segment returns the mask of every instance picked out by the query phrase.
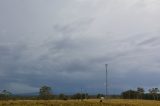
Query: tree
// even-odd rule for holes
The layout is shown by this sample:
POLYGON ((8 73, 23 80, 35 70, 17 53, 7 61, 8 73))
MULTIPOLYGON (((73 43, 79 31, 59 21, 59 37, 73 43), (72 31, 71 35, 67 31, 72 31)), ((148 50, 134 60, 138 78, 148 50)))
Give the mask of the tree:
POLYGON ((154 100, 156 100, 157 99, 158 101, 158 97, 157 93, 158 95, 159 89, 157 88, 153 88, 148 90, 151 95, 153 95, 154 100))
POLYGON ((139 98, 142 99, 142 95, 143 95, 145 91, 144 88, 139 87, 138 86, 137 91, 139 95, 137 95, 141 97, 139 98))
POLYGON ((87 93, 83 94, 85 95, 85 99, 89 99, 89 94, 87 93))
POLYGON ((122 92, 121 96, 125 99, 136 99, 138 94, 138 92, 133 90, 129 90, 122 92))
POLYGON ((0 99, 7 100, 11 97, 12 93, 6 90, 4 90, 0 92, 0 99))
POLYGON ((73 99, 79 99, 77 100, 81 99, 81 93, 77 93, 73 95, 72 98, 73 99))
POLYGON ((81 100, 85 99, 85 94, 77 93, 73 95, 72 98, 72 99, 76 99, 80 100, 81 98, 81 100))
POLYGON ((62 93, 60 94, 59 95, 59 99, 63 100, 67 100, 69 98, 67 96, 62 93))
POLYGON ((43 86, 40 88, 39 95, 41 99, 49 99, 52 95, 52 91, 51 87, 47 86, 43 86))
POLYGON ((105 97, 104 94, 97 94, 96 98, 97 97, 98 98, 105 97))

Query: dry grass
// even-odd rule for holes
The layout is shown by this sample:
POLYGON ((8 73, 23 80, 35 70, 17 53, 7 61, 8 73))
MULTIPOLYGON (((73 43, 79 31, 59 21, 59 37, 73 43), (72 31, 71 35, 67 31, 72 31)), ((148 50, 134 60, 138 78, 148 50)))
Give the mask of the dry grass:
POLYGON ((115 99, 111 100, 103 101, 103 103, 100 103, 98 99, 92 99, 88 100, 81 101, 71 100, 66 101, 56 100, 24 100, 8 101, 0 101, 0 106, 160 106, 160 102, 158 101, 141 100, 131 100, 115 99))

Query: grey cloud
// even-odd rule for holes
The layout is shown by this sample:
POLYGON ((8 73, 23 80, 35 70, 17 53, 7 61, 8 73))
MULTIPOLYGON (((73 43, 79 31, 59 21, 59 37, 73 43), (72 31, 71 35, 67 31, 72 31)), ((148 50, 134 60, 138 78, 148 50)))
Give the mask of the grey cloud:
POLYGON ((72 34, 74 32, 85 30, 88 26, 89 28, 89 25, 95 20, 91 17, 90 19, 83 19, 83 18, 76 21, 74 21, 65 25, 61 25, 57 24, 53 26, 54 30, 60 33, 67 34, 72 34))
POLYGON ((6 84, 6 88, 10 88, 7 90, 9 90, 15 93, 16 95, 16 93, 21 94, 23 94, 25 90, 25 93, 31 93, 36 92, 40 89, 35 87, 33 87, 22 83, 18 83, 12 82, 14 83, 11 83, 7 85, 6 84))
POLYGON ((151 44, 157 41, 159 39, 155 37, 151 38, 150 38, 139 43, 138 45, 142 45, 151 44))
POLYGON ((60 1, 50 1, 52 0, 44 1, 25 1, 25 2, 17 0, 16 2, 12 1, 4 1, 2 0, 0 4, 5 6, 0 6, 0 14, 4 16, 0 20, 0 75, 1 89, 8 89, 14 92, 18 93, 16 89, 20 90, 19 93, 26 92, 36 92, 41 85, 49 85, 53 87, 56 92, 63 92, 70 93, 79 92, 81 87, 91 93, 104 92, 105 74, 105 64, 108 63, 110 90, 111 93, 119 93, 125 89, 135 87, 142 85, 145 87, 160 86, 157 80, 159 72, 159 25, 156 23, 159 23, 158 13, 160 8, 155 4, 159 1, 155 0, 150 4, 152 0, 140 1, 130 1, 126 0, 122 1, 102 0, 93 0, 60 1), (149 76, 152 72, 154 76, 149 76))

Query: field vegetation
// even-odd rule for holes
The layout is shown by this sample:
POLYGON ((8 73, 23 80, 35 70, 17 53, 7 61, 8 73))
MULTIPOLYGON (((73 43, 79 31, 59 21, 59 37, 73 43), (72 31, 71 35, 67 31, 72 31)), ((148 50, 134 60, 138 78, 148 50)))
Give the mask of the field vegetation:
POLYGON ((99 102, 99 99, 90 99, 88 100, 79 101, 77 100, 69 100, 65 101, 63 100, 20 100, 12 101, 14 100, 4 101, 0 101, 0 106, 160 106, 160 101, 148 100, 130 100, 124 99, 126 100, 122 99, 114 99, 101 102, 99 102))

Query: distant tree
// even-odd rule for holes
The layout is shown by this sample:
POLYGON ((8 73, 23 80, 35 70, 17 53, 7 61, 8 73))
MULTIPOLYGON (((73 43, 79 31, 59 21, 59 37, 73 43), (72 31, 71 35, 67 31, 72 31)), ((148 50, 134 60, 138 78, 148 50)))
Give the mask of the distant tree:
POLYGON ((51 98, 52 94, 52 90, 51 87, 47 86, 43 86, 40 88, 39 95, 41 99, 47 99, 51 98))
POLYGON ((83 94, 85 95, 85 99, 89 99, 89 94, 87 93, 83 94))
POLYGON ((155 101, 157 99, 158 101, 158 95, 159 89, 157 88, 153 88, 148 90, 151 95, 152 95, 155 101))
POLYGON ((124 99, 136 99, 138 95, 138 92, 134 90, 129 90, 122 92, 121 95, 124 99))
POLYGON ((68 98, 68 96, 67 96, 62 93, 60 94, 59 95, 59 99, 62 100, 67 100, 68 98))
POLYGON ((84 93, 81 94, 81 99, 84 100, 82 99, 86 99, 86 94, 84 93))
POLYGON ((70 98, 74 99, 76 99, 80 100, 81 99, 82 100, 86 98, 86 94, 84 93, 80 94, 82 93, 77 93, 71 96, 73 97, 70 98))
POLYGON ((4 90, 0 92, 0 99, 7 100, 11 97, 12 93, 6 90, 4 90))
POLYGON ((137 88, 138 96, 141 96, 138 98, 142 99, 143 96, 145 91, 144 88, 139 87, 137 88))
POLYGON ((100 98, 106 96, 103 94, 97 94, 97 96, 95 97, 100 98))
POLYGON ((10 96, 12 93, 6 90, 4 90, 0 93, 7 96, 10 96))

